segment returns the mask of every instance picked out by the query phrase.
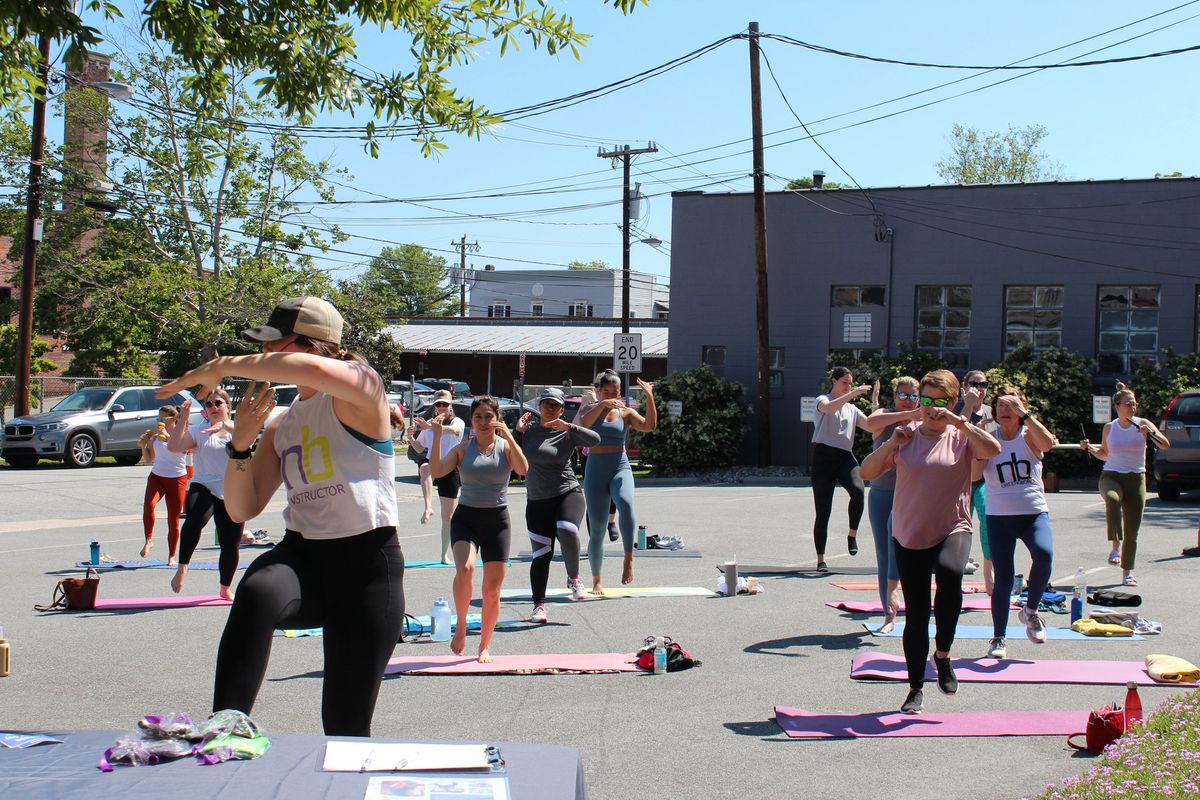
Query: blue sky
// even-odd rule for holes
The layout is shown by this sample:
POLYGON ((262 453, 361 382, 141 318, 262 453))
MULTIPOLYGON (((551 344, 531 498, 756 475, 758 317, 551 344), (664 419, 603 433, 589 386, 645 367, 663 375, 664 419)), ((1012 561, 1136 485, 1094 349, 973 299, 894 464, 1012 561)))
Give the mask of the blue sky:
MULTIPOLYGON (((369 257, 387 243, 418 243, 455 260, 450 243, 463 235, 481 248, 468 259, 475 267, 542 268, 582 258, 620 267, 620 172, 596 156, 597 148, 654 141, 661 151, 634 159, 634 177, 650 200, 637 228, 666 241, 660 248, 634 243, 633 268, 670 276, 670 195, 673 190, 742 191, 750 190, 748 43, 737 39, 658 78, 596 100, 500 128, 481 141, 451 136, 444 156, 426 160, 409 140, 385 141, 379 160, 370 159, 355 140, 312 140, 309 153, 351 170, 354 188, 338 190, 338 200, 419 199, 427 208, 403 202, 318 208, 314 221, 336 222, 355 238, 339 248, 369 257), (438 199, 446 195, 531 190, 548 190, 534 196, 462 200, 438 199), (530 211, 518 221, 486 218, 530 211)), ((1200 51, 1113 65, 986 74, 882 64, 825 54, 773 40, 762 44, 783 96, 763 65, 766 171, 784 180, 824 169, 830 181, 851 181, 802 131, 782 96, 837 161, 864 187, 937 184, 934 163, 947 153, 953 123, 989 130, 1042 123, 1050 132, 1042 147, 1071 179, 1145 178, 1164 171, 1200 175, 1196 142, 1200 118, 1194 98, 1200 51), (924 91, 964 77, 954 86, 924 91)), ((1200 2, 1090 2, 913 3, 773 1, 655 0, 626 17, 596 0, 549 1, 593 37, 579 61, 526 48, 500 59, 498 45, 483 46, 476 61, 453 72, 456 85, 495 111, 518 107, 587 90, 653 67, 745 29, 752 19, 763 31, 830 48, 902 60, 955 64, 1055 63, 1139 55, 1200 44, 1200 2)), ((395 34, 363 33, 357 60, 378 72, 405 68, 395 34)), ((367 258, 340 253, 317 262, 340 278, 364 268, 367 258)), ((346 125, 348 118, 329 116, 315 124, 346 125)))

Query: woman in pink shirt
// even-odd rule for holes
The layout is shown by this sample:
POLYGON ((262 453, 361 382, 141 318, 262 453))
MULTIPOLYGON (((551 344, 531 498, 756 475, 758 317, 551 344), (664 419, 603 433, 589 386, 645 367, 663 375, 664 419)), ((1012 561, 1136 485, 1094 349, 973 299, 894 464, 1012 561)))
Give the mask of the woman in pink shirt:
POLYGON ((897 427, 887 442, 864 459, 860 476, 867 481, 895 468, 897 477, 891 527, 906 616, 903 640, 910 691, 900 711, 919 714, 922 709, 925 662, 929 654, 928 622, 932 613, 935 620, 936 646, 933 657, 939 688, 944 694, 956 694, 958 683, 949 658, 962 605, 962 575, 971 544, 972 527, 970 505, 972 460, 987 460, 1001 452, 997 439, 950 410, 960 391, 959 381, 949 370, 938 370, 925 374, 920 383, 921 418, 916 424, 897 427), (931 578, 936 578, 936 595, 931 599, 931 578))

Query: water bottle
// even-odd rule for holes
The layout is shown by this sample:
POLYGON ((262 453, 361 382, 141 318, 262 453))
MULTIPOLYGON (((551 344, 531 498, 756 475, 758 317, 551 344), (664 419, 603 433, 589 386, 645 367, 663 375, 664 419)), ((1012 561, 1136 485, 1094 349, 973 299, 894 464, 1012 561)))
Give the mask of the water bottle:
POLYGON ((1141 721, 1142 717, 1142 707, 1140 697, 1137 690, 1137 684, 1133 681, 1127 682, 1127 692, 1125 702, 1125 707, 1126 725, 1141 721))
POLYGON ((638 550, 646 550, 647 540, 646 526, 640 525, 637 529, 637 540, 636 545, 638 550))
POLYGON ((0 627, 0 677, 8 677, 10 674, 10 648, 9 643, 4 637, 4 632, 2 627, 0 627))
POLYGON ((1020 595, 1024 587, 1024 580, 1023 575, 1018 573, 1014 577, 1012 593, 1015 596, 1020 595))
POLYGON ((1073 593, 1070 605, 1070 620, 1072 623, 1086 616, 1086 574, 1083 567, 1079 566, 1075 574, 1073 593))
POLYGON ((664 639, 661 636, 656 638, 656 643, 654 651, 654 661, 653 674, 658 675, 665 674, 667 657, 664 639))
POLYGON ((94 540, 90 542, 90 559, 89 563, 93 565, 100 565, 100 543, 94 540))
POLYGON ((451 640, 452 614, 444 597, 438 597, 433 604, 431 612, 431 640, 442 642, 451 640))

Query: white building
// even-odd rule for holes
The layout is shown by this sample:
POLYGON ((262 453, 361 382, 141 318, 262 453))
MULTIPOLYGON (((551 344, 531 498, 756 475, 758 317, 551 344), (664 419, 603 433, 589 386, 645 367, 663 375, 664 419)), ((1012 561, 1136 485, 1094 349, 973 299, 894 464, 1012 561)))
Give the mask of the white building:
MULTIPOLYGON (((469 317, 581 317, 620 318, 622 314, 622 270, 496 270, 489 265, 488 269, 472 271, 473 284, 469 278, 469 317)), ((669 287, 658 283, 658 275, 630 271, 630 317, 638 319, 667 319, 669 310, 669 287)))

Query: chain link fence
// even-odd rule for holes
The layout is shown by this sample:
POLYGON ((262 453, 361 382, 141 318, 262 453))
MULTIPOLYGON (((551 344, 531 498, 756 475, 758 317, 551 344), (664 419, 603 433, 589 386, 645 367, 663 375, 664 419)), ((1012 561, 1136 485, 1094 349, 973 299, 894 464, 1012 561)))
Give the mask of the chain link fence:
MULTIPOLYGON (((81 389, 94 386, 116 387, 161 385, 167 381, 151 379, 126 379, 114 378, 33 376, 30 381, 30 408, 32 413, 41 413, 49 410, 61 400, 70 394, 81 389)), ((17 393, 15 376, 0 376, 0 424, 15 416, 17 393)))

